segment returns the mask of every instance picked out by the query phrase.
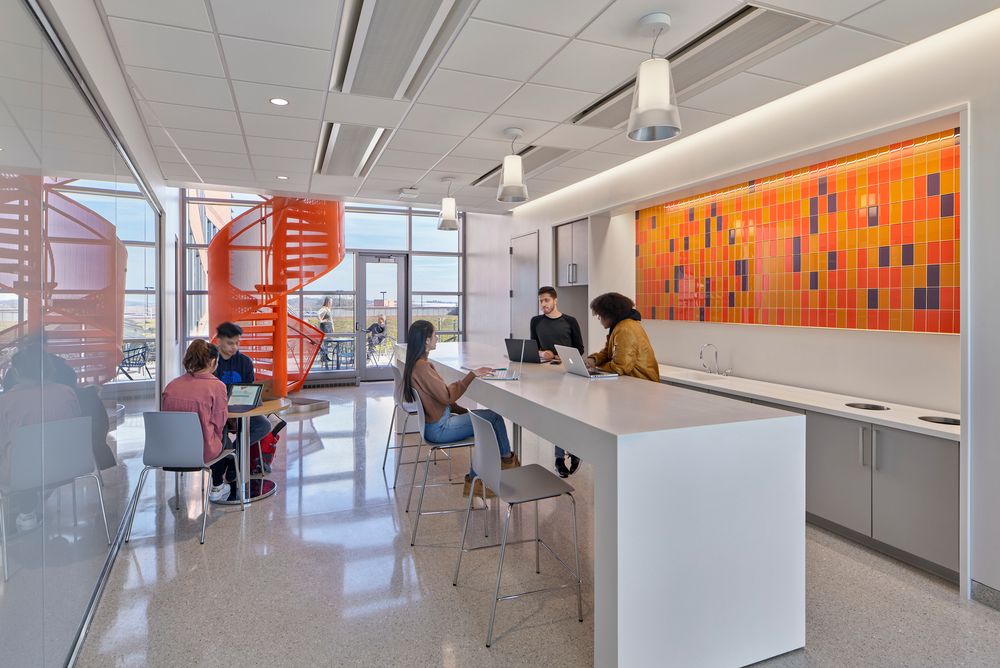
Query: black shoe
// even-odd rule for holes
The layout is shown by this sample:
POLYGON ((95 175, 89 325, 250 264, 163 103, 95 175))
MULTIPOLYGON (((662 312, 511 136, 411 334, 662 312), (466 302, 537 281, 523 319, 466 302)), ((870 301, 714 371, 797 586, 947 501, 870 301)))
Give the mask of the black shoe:
POLYGON ((576 472, 579 467, 581 461, 578 457, 574 455, 570 455, 571 460, 571 464, 568 473, 570 475, 576 472))
POLYGON ((561 478, 567 478, 571 471, 567 469, 562 459, 556 459, 555 465, 556 471, 561 478))

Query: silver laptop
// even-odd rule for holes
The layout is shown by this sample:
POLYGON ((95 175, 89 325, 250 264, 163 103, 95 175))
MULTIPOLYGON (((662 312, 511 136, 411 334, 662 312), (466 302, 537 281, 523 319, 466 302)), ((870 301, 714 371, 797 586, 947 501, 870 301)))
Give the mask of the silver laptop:
POLYGON ((576 348, 560 345, 556 345, 555 347, 567 373, 569 373, 590 379, 597 379, 618 378, 618 374, 596 370, 590 371, 587 367, 581 354, 576 348))
POLYGON ((509 369, 501 370, 495 370, 491 374, 480 377, 484 380, 509 381, 516 381, 520 379, 520 374, 524 361, 524 354, 527 340, 521 340, 521 353, 518 357, 517 368, 515 369, 512 363, 509 369))

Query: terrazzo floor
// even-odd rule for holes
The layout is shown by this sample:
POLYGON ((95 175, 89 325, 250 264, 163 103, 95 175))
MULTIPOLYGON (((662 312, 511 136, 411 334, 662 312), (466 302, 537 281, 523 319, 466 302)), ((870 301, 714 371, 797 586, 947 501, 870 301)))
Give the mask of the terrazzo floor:
MULTIPOLYGON (((459 587, 451 586, 460 528, 459 514, 422 517, 416 547, 409 547, 412 513, 405 513, 407 487, 391 488, 392 453, 384 476, 381 463, 392 405, 390 383, 371 383, 360 387, 308 391, 332 403, 328 414, 291 422, 271 476, 280 485, 277 495, 246 508, 211 506, 206 543, 200 546, 200 480, 187 478, 182 485, 181 511, 174 510, 174 480, 161 474, 147 483, 137 511, 132 540, 119 554, 77 666, 446 666, 585 666, 593 663, 592 589, 584 587, 584 623, 577 622, 574 590, 501 602, 493 648, 484 647, 496 570, 497 550, 474 551, 463 559, 459 587)), ((977 603, 960 601, 954 586, 816 528, 807 527, 807 648, 757 665, 766 666, 1000 666, 1000 613, 977 603)), ((510 547, 504 569, 504 592, 562 584, 569 580, 561 567, 542 550, 542 575, 535 575, 531 545, 510 547)), ((541 505, 541 536, 565 559, 572 557, 570 504, 551 500, 541 505)), ((591 469, 585 465, 569 480, 577 489, 584 577, 588 582, 592 571, 591 469)), ((552 466, 552 446, 525 433, 522 460, 552 466)), ((425 503, 428 508, 458 507, 462 499, 460 486, 429 489, 425 503)), ((499 534, 493 513, 477 512, 469 534, 482 544, 499 534), (490 539, 483 538, 485 517, 490 516, 490 539)), ((513 540, 534 527, 530 509, 512 520, 513 540)), ((443 460, 430 473, 437 480, 447 480, 448 466, 443 460)), ((461 454, 453 462, 456 481, 468 466, 461 454)), ((127 461, 132 481, 142 462, 135 454, 127 461)))

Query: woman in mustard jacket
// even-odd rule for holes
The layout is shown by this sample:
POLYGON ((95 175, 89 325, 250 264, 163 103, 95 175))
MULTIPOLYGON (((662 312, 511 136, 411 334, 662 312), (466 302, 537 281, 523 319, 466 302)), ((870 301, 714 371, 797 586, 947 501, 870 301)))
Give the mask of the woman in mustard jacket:
POLYGON ((590 305, 592 312, 609 331, 604 349, 587 357, 587 367, 657 382, 661 382, 655 354, 644 329, 640 323, 641 315, 634 307, 634 301, 621 294, 612 292, 600 295, 593 300, 590 305))

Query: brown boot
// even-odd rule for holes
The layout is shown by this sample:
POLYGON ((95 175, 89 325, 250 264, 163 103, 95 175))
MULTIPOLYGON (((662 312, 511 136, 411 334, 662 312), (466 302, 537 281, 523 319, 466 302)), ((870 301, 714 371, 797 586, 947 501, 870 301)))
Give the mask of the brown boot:
MULTIPOLYGON (((463 491, 463 497, 467 497, 470 491, 472 480, 472 478, 466 473, 464 486, 463 491)), ((496 496, 492 490, 487 487, 485 487, 485 483, 480 479, 478 482, 478 484, 483 486, 486 491, 486 498, 494 498, 496 496)))
POLYGON ((521 463, 516 454, 512 453, 509 458, 501 458, 501 466, 502 470, 520 467, 521 463))

